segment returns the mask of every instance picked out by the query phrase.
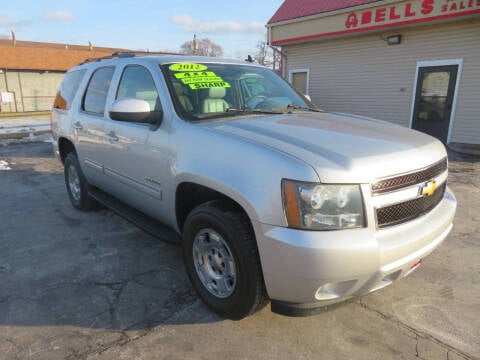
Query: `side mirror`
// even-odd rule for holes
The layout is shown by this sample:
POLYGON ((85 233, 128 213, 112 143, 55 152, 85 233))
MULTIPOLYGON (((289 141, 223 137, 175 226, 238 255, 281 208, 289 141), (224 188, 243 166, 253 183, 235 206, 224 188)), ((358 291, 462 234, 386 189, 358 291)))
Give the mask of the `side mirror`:
POLYGON ((119 121, 141 123, 159 126, 161 123, 163 116, 163 111, 151 111, 150 105, 147 101, 133 98, 126 98, 124 99, 117 100, 113 103, 109 113, 111 119, 119 121))
POLYGON ((311 102, 311 97, 310 96, 305 94, 304 96, 307 100, 311 102))

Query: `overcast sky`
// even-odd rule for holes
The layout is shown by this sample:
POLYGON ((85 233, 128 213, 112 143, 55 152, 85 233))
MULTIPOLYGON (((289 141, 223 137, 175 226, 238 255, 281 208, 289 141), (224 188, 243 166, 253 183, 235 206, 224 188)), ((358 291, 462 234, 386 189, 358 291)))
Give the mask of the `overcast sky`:
POLYGON ((140 0, 136 1, 118 0, 69 0, 57 1, 35 0, 4 0, 0 9, 0 37, 10 37, 10 30, 14 29, 17 40, 23 40, 87 45, 90 40, 94 46, 102 46, 155 51, 178 51, 182 43, 192 39, 194 32, 199 38, 208 37, 223 47, 225 56, 238 57, 253 53, 258 42, 266 36, 265 25, 284 0, 233 1, 193 0, 140 0))

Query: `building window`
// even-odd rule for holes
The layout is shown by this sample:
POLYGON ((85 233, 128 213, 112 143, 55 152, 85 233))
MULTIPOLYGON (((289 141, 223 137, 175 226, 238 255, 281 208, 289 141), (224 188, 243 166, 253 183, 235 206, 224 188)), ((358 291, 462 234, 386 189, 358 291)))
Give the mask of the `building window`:
POLYGON ((289 81, 296 90, 305 95, 309 95, 309 69, 295 69, 289 71, 289 81))

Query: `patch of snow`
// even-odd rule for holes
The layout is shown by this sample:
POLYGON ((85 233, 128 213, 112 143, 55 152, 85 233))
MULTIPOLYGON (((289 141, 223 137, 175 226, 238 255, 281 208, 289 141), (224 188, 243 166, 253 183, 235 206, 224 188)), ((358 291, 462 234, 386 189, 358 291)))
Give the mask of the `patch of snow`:
POLYGON ((0 171, 5 170, 10 170, 12 169, 8 166, 9 164, 8 162, 4 160, 0 160, 0 171))
POLYGON ((51 128, 49 124, 37 124, 39 125, 25 126, 18 126, 0 127, 0 135, 6 135, 25 134, 25 136, 31 135, 32 133, 45 132, 51 131, 51 128))

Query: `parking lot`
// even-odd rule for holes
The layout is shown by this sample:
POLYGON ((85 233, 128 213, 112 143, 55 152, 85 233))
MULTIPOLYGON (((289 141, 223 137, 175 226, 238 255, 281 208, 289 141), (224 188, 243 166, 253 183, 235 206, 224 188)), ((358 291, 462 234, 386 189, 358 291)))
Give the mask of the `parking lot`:
POLYGON ((70 205, 63 181, 63 167, 53 156, 51 144, 45 142, 0 144, 0 359, 210 359, 214 358, 251 359, 480 359, 480 188, 480 161, 452 154, 450 164, 450 182, 459 202, 454 230, 441 247, 425 260, 417 271, 392 286, 336 309, 306 318, 288 318, 271 313, 269 308, 241 321, 224 320, 211 313, 196 296, 186 276, 179 246, 157 240, 105 209, 87 213, 78 212, 70 205))

